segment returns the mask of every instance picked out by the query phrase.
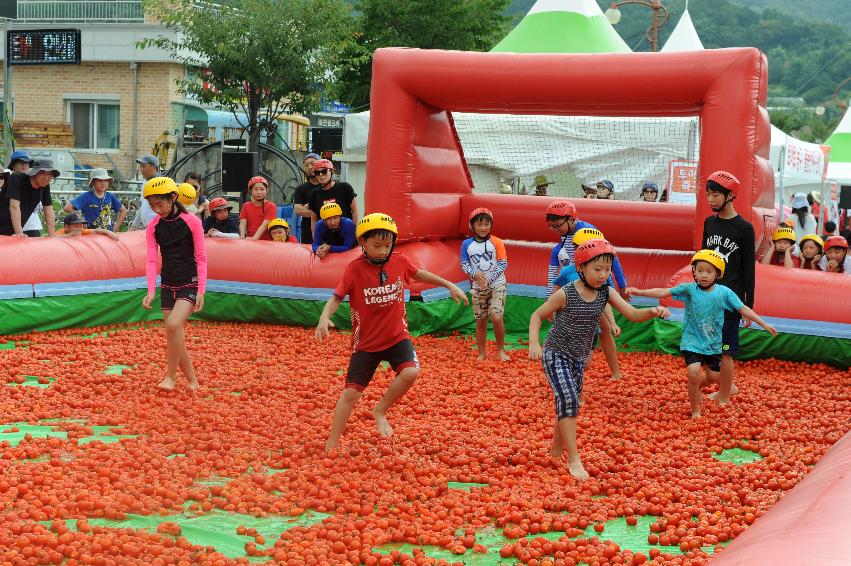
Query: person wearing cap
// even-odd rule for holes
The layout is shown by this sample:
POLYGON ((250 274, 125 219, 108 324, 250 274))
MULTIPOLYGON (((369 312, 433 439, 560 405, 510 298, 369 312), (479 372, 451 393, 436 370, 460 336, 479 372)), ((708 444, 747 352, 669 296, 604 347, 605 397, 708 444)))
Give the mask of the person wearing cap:
MULTIPOLYGON (((32 160, 30 156, 26 151, 20 150, 15 150, 10 157, 9 168, 5 171, 14 172, 20 172, 24 173, 29 170, 32 160)), ((38 213, 44 209, 40 202, 30 216, 25 222, 23 228, 24 233, 30 237, 40 237, 43 226, 38 213)), ((0 187, 8 176, 7 173, 0 184, 0 187)))
POLYGON ((32 162, 31 167, 25 172, 12 172, 0 191, 0 235, 27 237, 23 229, 24 223, 34 212, 38 204, 42 204, 44 208, 44 213, 48 236, 54 236, 56 219, 50 191, 50 182, 61 174, 53 165, 53 161, 45 158, 32 162))
POLYGON ((602 180, 597 183, 596 188, 596 198, 606 200, 614 200, 614 186, 611 180, 602 180))
POLYGON ((300 243, 310 244, 313 240, 311 226, 317 221, 309 207, 310 199, 312 192, 319 186, 319 182, 316 177, 313 171, 313 164, 321 158, 317 153, 307 153, 304 158, 303 163, 304 173, 307 180, 295 189, 293 198, 294 210, 295 214, 302 217, 299 239, 300 243))
MULTIPOLYGON (((146 154, 136 159, 139 175, 146 181, 156 177, 160 176, 160 166, 159 159, 155 156, 150 154, 146 154)), ((158 215, 151 209, 150 204, 143 197, 138 211, 131 225, 131 229, 144 229, 152 219, 158 215)))
POLYGON ((312 246, 313 251, 318 257, 323 258, 330 253, 342 253, 353 248, 357 245, 355 223, 350 219, 342 217, 342 208, 336 203, 325 203, 320 210, 321 220, 315 225, 314 238, 312 246))
POLYGON ((239 226, 236 219, 230 217, 230 212, 233 208, 225 198, 218 197, 209 201, 209 208, 211 215, 204 219, 203 224, 203 229, 206 237, 233 238, 239 238, 239 226))
POLYGON ((656 202, 658 195, 658 187, 655 182, 649 181, 643 183, 641 193, 641 200, 645 202, 656 202))
POLYGON ((240 237, 250 239, 271 241, 271 236, 267 229, 269 222, 277 217, 277 206, 266 199, 269 183, 267 179, 261 176, 255 176, 249 180, 247 189, 251 198, 243 204, 239 217, 239 227, 240 237))
MULTIPOLYGON (((755 276, 755 232, 752 224, 737 213, 733 203, 741 188, 740 181, 732 174, 726 171, 717 171, 708 176, 705 187, 708 205, 714 214, 705 218, 704 222, 701 248, 718 252, 723 257, 725 264, 724 276, 718 283, 731 289, 747 307, 752 308, 754 304, 755 276)), ((719 391, 709 396, 723 405, 730 401, 730 396, 736 394, 738 389, 733 382, 735 370, 733 358, 739 351, 739 327, 742 320, 741 314, 735 310, 726 310, 722 330, 722 354, 719 376, 719 391)), ((744 327, 750 326, 750 320, 745 318, 744 327)))
POLYGON ((357 225, 359 216, 354 188, 347 182, 333 180, 334 166, 330 160, 320 159, 313 164, 313 171, 319 186, 310 194, 309 208, 314 215, 311 219, 314 231, 317 220, 320 216, 320 210, 322 206, 330 202, 338 204, 341 208, 343 217, 351 219, 357 225))
POLYGON ((534 194, 537 196, 547 196, 547 189, 550 183, 545 175, 537 175, 534 179, 534 187, 535 185, 534 194))
POLYGON ((816 233, 817 231, 817 222, 815 216, 809 212, 809 203, 806 194, 802 192, 794 193, 790 205, 793 213, 789 219, 792 224, 792 229, 798 234, 802 235, 816 233))
POLYGON ((581 187, 583 191, 582 199, 597 199, 597 191, 596 187, 589 186, 582 183, 581 187))
POLYGON ((106 235, 116 241, 119 241, 119 236, 112 231, 107 229, 97 228, 87 228, 87 221, 79 212, 75 211, 66 215, 63 220, 64 227, 56 232, 56 237, 67 237, 84 236, 94 234, 106 235))
POLYGON ((114 180, 104 168, 95 168, 90 171, 89 191, 74 198, 65 205, 64 209, 68 214, 79 210, 90 228, 97 228, 109 230, 119 230, 123 223, 127 213, 127 209, 115 195, 108 191, 114 180), (113 211, 117 216, 114 225, 112 219, 113 211))

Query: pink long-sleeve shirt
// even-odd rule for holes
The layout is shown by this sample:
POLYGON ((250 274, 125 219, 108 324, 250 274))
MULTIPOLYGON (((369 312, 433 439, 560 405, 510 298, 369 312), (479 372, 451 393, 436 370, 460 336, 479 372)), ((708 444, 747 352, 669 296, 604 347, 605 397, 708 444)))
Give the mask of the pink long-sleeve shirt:
POLYGON ((207 260, 204 235, 201 221, 197 216, 186 213, 181 213, 175 216, 166 218, 158 215, 146 227, 147 258, 146 265, 146 274, 148 293, 154 293, 158 268, 158 255, 162 254, 161 287, 176 288, 197 285, 199 296, 205 292, 207 276, 207 260))

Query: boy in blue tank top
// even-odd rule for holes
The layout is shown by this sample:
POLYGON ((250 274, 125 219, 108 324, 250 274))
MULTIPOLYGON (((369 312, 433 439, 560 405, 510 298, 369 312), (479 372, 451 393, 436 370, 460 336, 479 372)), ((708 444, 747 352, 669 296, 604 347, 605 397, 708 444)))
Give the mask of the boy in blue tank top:
POLYGON ((730 287, 715 284, 724 274, 726 263, 722 254, 714 250, 704 249, 693 255, 691 262, 695 283, 684 283, 668 289, 659 288, 643 290, 632 288, 628 291, 633 295, 657 298, 671 297, 685 303, 685 310, 681 348, 687 368, 688 378, 688 393, 692 418, 699 418, 702 398, 700 389, 705 383, 700 374, 701 365, 706 365, 707 381, 718 382, 723 347, 722 333, 725 311, 739 312, 743 317, 759 324, 773 336, 777 336, 777 331, 758 316, 752 309, 748 308, 730 287))

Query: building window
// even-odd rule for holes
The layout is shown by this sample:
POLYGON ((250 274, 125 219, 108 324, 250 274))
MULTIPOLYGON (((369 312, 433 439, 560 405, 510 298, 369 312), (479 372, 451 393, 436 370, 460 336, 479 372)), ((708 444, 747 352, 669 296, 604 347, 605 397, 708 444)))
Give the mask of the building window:
POLYGON ((74 144, 75 148, 92 149, 118 149, 120 141, 120 105, 114 102, 75 102, 69 103, 69 118, 74 136, 74 144))

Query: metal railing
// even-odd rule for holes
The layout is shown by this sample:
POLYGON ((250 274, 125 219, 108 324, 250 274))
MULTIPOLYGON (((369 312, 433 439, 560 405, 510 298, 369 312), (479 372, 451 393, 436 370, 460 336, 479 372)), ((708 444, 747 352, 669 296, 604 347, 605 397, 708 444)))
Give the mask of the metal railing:
MULTIPOLYGON (((79 177, 60 176, 51 183, 51 195, 55 205, 59 205, 57 213, 57 225, 60 226, 65 215, 63 208, 68 201, 85 193, 88 189, 87 182, 79 177)), ((140 204, 143 181, 130 180, 115 183, 110 191, 127 207, 128 211, 125 222, 123 227, 115 227, 114 231, 121 231, 131 224, 139 208, 140 204)))
POLYGON ((145 21, 142 0, 17 0, 17 21, 21 23, 140 23, 145 21))

